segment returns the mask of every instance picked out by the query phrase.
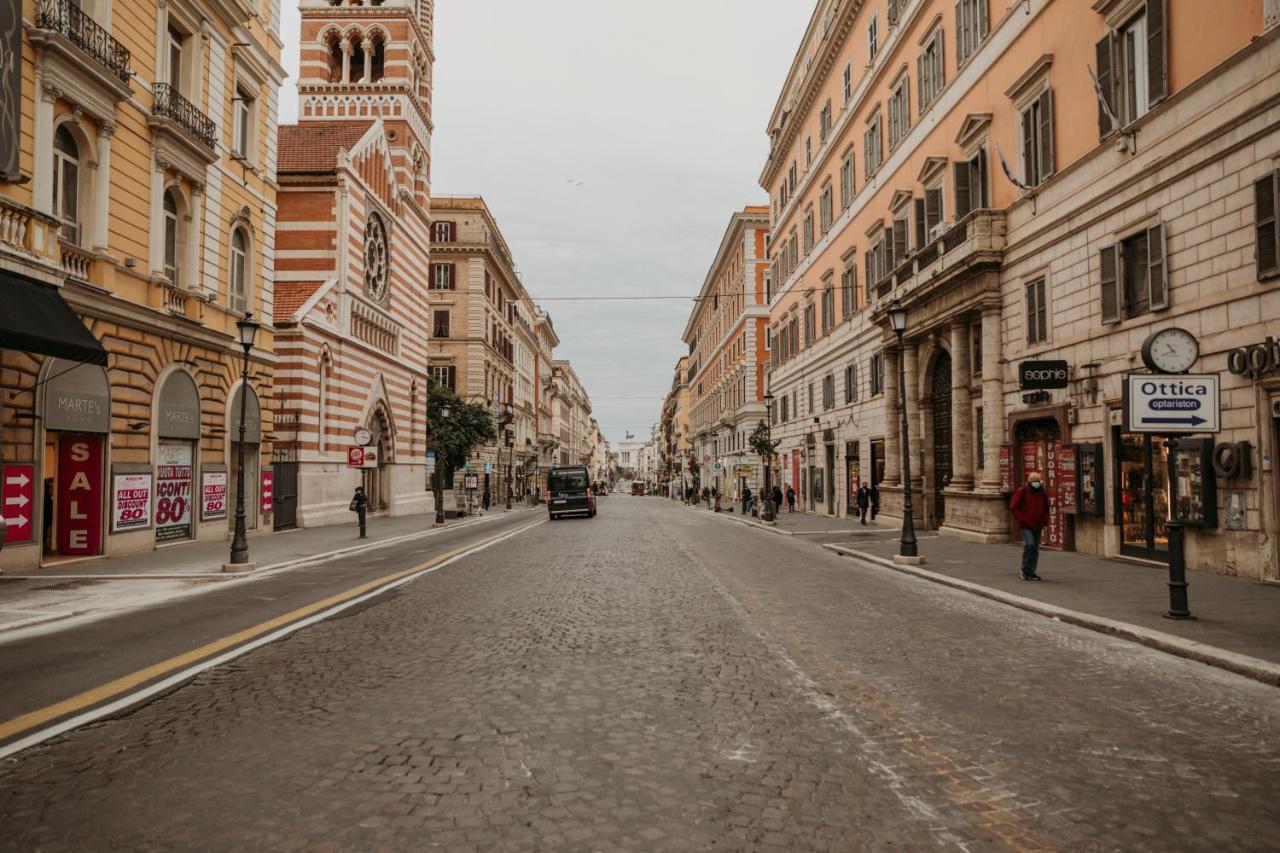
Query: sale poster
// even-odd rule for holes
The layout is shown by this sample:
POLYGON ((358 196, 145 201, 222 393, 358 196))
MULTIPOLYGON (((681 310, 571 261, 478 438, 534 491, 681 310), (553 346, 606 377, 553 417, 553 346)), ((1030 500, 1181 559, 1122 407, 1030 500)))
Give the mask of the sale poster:
POLYGON ((112 532, 118 532, 148 528, 151 524, 151 499, 152 475, 148 474, 118 474, 113 477, 112 498, 112 532))
POLYGON ((192 496, 192 482, 193 444, 185 442, 163 443, 157 449, 155 522, 157 542, 191 538, 193 517, 192 496))
POLYGON ((59 434, 56 484, 55 488, 57 553, 67 556, 89 556, 101 553, 103 532, 102 508, 104 484, 104 445, 102 436, 86 434, 59 434))
POLYGON ((205 471, 202 476, 201 491, 201 519, 205 521, 223 519, 227 517, 227 490, 228 486, 227 473, 223 471, 205 471))

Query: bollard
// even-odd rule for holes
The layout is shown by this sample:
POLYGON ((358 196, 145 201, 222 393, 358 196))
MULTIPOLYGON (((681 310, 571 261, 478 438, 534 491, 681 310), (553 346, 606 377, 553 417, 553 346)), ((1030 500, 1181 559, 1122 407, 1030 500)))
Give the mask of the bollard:
POLYGON ((1168 581, 1170 606, 1165 618, 1175 620, 1191 620, 1196 618, 1189 611, 1184 545, 1185 521, 1170 521, 1165 524, 1168 535, 1170 560, 1168 581))

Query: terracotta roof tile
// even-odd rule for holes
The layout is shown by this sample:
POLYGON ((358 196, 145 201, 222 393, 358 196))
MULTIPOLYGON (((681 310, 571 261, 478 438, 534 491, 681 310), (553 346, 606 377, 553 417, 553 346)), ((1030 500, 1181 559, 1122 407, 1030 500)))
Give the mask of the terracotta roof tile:
POLYGON ((320 282, 277 282, 274 289, 273 316, 275 324, 279 324, 289 322, 295 313, 316 291, 320 286, 320 282))
POLYGON ((336 166, 339 152, 353 147, 365 133, 373 122, 350 122, 346 121, 331 123, 310 121, 302 124, 284 125, 279 128, 278 149, 278 172, 283 173, 294 172, 311 173, 332 171, 336 166))

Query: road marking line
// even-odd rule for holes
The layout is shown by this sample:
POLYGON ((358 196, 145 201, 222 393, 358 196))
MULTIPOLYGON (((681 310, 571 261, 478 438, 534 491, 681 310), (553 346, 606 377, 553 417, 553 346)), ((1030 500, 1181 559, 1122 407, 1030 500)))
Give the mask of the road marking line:
POLYGON ((519 528, 452 551, 414 566, 359 585, 348 590, 212 642, 194 650, 142 669, 70 698, 20 716, 0 724, 0 742, 73 712, 91 709, 0 748, 0 760, 55 736, 115 713, 180 684, 206 671, 425 575, 431 573, 544 523, 543 519, 519 528), (138 690, 127 691, 181 667, 186 667, 160 681, 138 690), (106 705, 93 707, 122 693, 127 694, 106 705))

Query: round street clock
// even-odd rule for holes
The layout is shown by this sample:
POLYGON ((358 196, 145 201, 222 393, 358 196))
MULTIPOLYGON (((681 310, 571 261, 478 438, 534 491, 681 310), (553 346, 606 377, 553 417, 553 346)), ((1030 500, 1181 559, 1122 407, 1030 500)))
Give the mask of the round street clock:
POLYGON ((1199 358, 1199 346, 1196 338, 1192 333, 1180 328, 1172 327, 1153 332, 1144 342, 1141 352, 1142 359, 1146 366, 1153 371, 1168 374, 1180 374, 1188 372, 1199 358))

